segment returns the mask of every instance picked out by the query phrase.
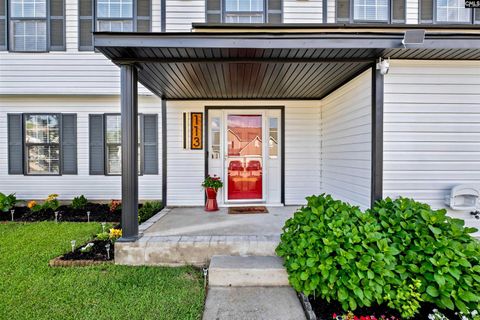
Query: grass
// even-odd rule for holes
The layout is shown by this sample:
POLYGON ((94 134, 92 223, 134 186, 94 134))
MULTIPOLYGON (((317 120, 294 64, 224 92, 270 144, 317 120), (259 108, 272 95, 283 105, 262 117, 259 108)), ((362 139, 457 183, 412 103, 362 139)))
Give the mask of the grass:
POLYGON ((8 223, 0 224, 0 319, 183 319, 201 319, 204 297, 203 281, 199 270, 189 267, 176 268, 158 267, 136 267, 108 265, 85 267, 53 268, 48 266, 49 260, 69 250, 71 240, 75 239, 79 245, 90 239, 92 235, 101 231, 100 223, 64 223, 42 222, 40 223, 8 223))

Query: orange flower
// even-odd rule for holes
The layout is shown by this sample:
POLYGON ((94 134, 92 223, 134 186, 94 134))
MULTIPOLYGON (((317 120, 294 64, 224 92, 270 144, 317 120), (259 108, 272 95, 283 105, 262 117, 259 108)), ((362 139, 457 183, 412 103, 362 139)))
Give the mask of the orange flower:
POLYGON ((31 209, 35 206, 37 205, 36 201, 32 200, 33 201, 29 201, 27 205, 28 208, 31 209))

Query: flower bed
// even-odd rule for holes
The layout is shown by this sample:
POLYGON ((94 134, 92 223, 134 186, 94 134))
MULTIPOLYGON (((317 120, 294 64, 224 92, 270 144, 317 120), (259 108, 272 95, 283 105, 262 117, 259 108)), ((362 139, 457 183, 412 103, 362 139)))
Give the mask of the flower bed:
POLYGON ((334 315, 346 319, 381 317, 401 319, 453 319, 478 320, 477 311, 480 307, 480 243, 469 235, 477 229, 465 228, 463 220, 448 218, 445 210, 433 210, 427 205, 403 198, 378 201, 372 210, 362 211, 357 207, 335 200, 330 196, 309 196, 307 206, 303 207, 285 224, 277 252, 284 259, 290 282, 295 289, 309 297, 320 317, 333 320, 334 315), (433 309, 438 309, 443 315, 432 315, 433 309))

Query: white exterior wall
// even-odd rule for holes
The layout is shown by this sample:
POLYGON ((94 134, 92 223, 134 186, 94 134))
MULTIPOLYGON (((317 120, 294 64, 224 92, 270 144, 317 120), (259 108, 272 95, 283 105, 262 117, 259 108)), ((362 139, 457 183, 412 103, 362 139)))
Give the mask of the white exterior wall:
POLYGON ((322 122, 321 138, 322 144, 321 153, 322 165, 321 169, 322 181, 322 192, 330 194, 335 198, 366 208, 370 206, 371 178, 371 71, 367 71, 351 81, 322 100, 321 114, 322 122))
POLYGON ((323 23, 322 10, 322 4, 323 0, 283 0, 283 23, 323 23))
POLYGON ((320 192, 320 112, 319 101, 226 101, 167 101, 167 200, 169 206, 183 205, 204 205, 204 194, 201 186, 204 176, 204 150, 183 150, 182 112, 204 112, 204 106, 239 106, 239 110, 244 105, 263 107, 268 105, 277 106, 285 105, 285 204, 305 204, 305 197, 320 192))
POLYGON ((205 4, 205 0, 166 0, 166 32, 190 32, 192 28, 192 22, 205 22, 205 10, 206 6, 205 4))
POLYGON ((406 23, 409 24, 418 24, 419 14, 419 0, 406 0, 406 23))
POLYGON ((335 23, 336 21, 336 0, 327 0, 327 23, 335 23))
MULTIPOLYGON (((453 186, 461 184, 472 184, 480 188, 480 61, 458 61, 454 62, 444 61, 392 61, 390 72, 385 78, 384 155, 384 196, 394 197, 403 196, 431 204, 435 208, 445 208, 444 198, 453 186)), ((452 215, 465 219, 479 226, 478 220, 473 220, 467 212, 450 211, 452 215)))
MULTIPOLYGON (((105 200, 121 198, 121 176, 89 175, 89 114, 98 113, 120 113, 120 100, 118 96, 102 96, 94 97, 65 95, 63 96, 3 96, 0 101, 0 152, 0 192, 7 193, 15 193, 19 199, 42 199, 51 193, 58 193, 61 199, 71 199, 82 194, 92 200, 105 200), (38 176, 8 175, 7 113, 20 113, 34 112, 61 113, 77 113, 77 155, 78 175, 49 176, 38 176)), ((161 160, 161 100, 155 97, 139 96, 139 112, 146 113, 157 113, 159 121, 159 175, 145 175, 139 177, 139 199, 161 199, 162 193, 161 160)))

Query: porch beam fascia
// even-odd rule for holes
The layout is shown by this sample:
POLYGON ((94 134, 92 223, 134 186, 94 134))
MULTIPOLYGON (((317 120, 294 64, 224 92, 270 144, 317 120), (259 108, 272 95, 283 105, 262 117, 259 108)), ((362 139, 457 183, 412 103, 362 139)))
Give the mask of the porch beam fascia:
POLYGON ((258 63, 262 64, 267 63, 269 64, 274 63, 300 63, 304 64, 309 63, 315 64, 320 63, 375 63, 375 58, 334 58, 330 59, 312 58, 311 59, 305 58, 263 58, 259 57, 260 58, 184 58, 131 58, 113 59, 112 62, 119 65, 127 63, 144 63, 163 64, 186 63, 198 63, 207 64, 214 63, 212 64, 227 63, 233 64, 237 63, 239 64, 246 63, 258 63))
POLYGON ((381 74, 380 70, 377 70, 376 65, 372 65, 372 79, 371 88, 372 92, 371 111, 371 188, 371 207, 373 207, 374 203, 383 198, 383 151, 384 103, 384 75, 381 74))
POLYGON ((137 77, 137 70, 135 64, 124 64, 120 66, 121 72, 121 128, 122 164, 121 168, 122 174, 121 182, 122 186, 122 215, 121 219, 122 231, 122 237, 119 241, 129 242, 134 241, 138 238, 138 99, 137 88, 138 84, 137 77))
MULTIPOLYGON (((403 33, 398 34, 378 33, 350 34, 335 33, 318 35, 279 33, 274 35, 264 34, 240 34, 230 35, 214 33, 154 33, 148 34, 142 33, 94 32, 94 47, 100 50, 111 47, 116 48, 140 47, 145 48, 238 48, 273 49, 349 49, 353 48, 362 49, 387 49, 404 48, 402 43, 403 33)), ((427 34, 423 45, 410 46, 411 49, 480 49, 480 40, 477 34, 427 34)))

